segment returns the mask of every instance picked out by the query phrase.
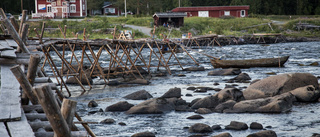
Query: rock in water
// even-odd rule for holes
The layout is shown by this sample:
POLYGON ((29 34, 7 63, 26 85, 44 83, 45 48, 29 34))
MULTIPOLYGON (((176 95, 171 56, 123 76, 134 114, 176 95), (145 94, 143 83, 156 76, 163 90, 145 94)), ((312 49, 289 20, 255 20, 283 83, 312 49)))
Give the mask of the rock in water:
POLYGON ((270 130, 264 130, 262 131, 248 135, 247 137, 277 137, 277 135, 274 131, 270 130))
POLYGON ((250 129, 263 129, 263 128, 262 124, 256 122, 252 122, 250 125, 250 129))
POLYGON ((155 98, 143 102, 137 105, 130 108, 126 113, 129 114, 159 114, 170 111, 175 110, 176 104, 175 104, 178 100, 178 98, 155 98))
POLYGON ((102 124, 111 124, 115 123, 115 120, 113 119, 106 119, 100 122, 102 124))
POLYGON ((214 137, 232 137, 230 133, 224 132, 226 133, 222 133, 217 135, 211 136, 214 137))
POLYGON ((126 111, 130 109, 130 108, 134 106, 134 105, 129 103, 126 101, 121 101, 117 103, 109 106, 105 109, 106 113, 108 111, 126 111))
POLYGON ((148 91, 144 90, 140 90, 140 91, 135 92, 125 96, 124 98, 128 99, 137 100, 145 100, 150 98, 154 98, 153 97, 148 91))
POLYGON ((317 88, 315 90, 319 90, 319 86, 318 81, 316 77, 309 73, 293 73, 291 74, 284 74, 273 76, 271 76, 256 82, 252 84, 245 90, 243 92, 244 97, 248 100, 253 99, 270 97, 282 94, 288 92, 297 88, 306 86, 311 85, 312 85, 317 88))
POLYGON ((241 70, 238 68, 231 68, 229 69, 223 69, 210 71, 208 74, 208 76, 218 76, 233 75, 237 75, 241 73, 241 70))
POLYGON ((244 130, 248 129, 248 125, 246 123, 235 121, 231 121, 230 124, 225 127, 225 129, 232 130, 244 130))
POLYGON ((199 123, 197 123, 195 124, 190 127, 189 128, 189 132, 194 133, 202 133, 213 132, 212 128, 209 126, 205 124, 199 123))
POLYGON ((88 107, 97 107, 99 105, 93 100, 92 100, 88 103, 88 107))
POLYGON ((191 67, 183 69, 185 71, 204 71, 206 69, 203 67, 191 67))
POLYGON ((168 91, 163 95, 159 98, 170 98, 174 97, 179 98, 181 97, 181 88, 175 88, 177 87, 169 89, 169 91, 168 91))
POLYGON ((309 86, 305 86, 303 87, 297 88, 289 92, 291 93, 296 97, 298 101, 305 102, 312 102, 317 101, 320 96, 320 91, 315 89, 317 88, 312 85, 307 85, 309 86))
POLYGON ((137 133, 131 136, 132 137, 155 137, 155 134, 151 132, 146 131, 148 132, 143 132, 137 133))

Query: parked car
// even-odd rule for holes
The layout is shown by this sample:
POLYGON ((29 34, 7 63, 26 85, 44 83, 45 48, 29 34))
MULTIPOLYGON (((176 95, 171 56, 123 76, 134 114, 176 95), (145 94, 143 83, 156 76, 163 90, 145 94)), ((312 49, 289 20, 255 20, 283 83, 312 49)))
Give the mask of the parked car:
MULTIPOLYGON (((22 14, 20 14, 18 19, 21 20, 22 18, 22 14)), ((26 20, 28 20, 28 15, 26 15, 26 20)))
MULTIPOLYGON (((6 13, 4 14, 8 17, 6 18, 9 18, 13 15, 10 13, 6 13)), ((0 19, 2 19, 1 15, 0 14, 0 19)))

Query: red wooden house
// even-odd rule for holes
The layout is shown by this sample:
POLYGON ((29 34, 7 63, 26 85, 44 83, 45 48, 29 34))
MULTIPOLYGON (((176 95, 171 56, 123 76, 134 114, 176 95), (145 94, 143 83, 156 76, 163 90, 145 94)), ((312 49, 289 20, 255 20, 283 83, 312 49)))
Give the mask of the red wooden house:
POLYGON ((226 16, 243 17, 247 17, 248 15, 249 6, 210 6, 208 7, 179 7, 172 10, 172 12, 186 12, 189 18, 190 17, 194 16, 203 17, 217 17, 226 16))
POLYGON ((103 15, 121 15, 121 11, 117 8, 119 7, 114 6, 111 2, 104 2, 103 7, 102 6, 103 12, 102 10, 103 15))
POLYGON ((79 17, 86 17, 87 15, 87 0, 35 0, 35 13, 32 14, 32 18, 60 18, 79 17))

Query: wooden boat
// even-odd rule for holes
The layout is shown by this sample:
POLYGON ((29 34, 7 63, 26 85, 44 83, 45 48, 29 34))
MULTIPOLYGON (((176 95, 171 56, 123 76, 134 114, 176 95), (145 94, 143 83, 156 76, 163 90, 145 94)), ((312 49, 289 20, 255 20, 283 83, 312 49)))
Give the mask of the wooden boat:
POLYGON ((225 60, 211 59, 211 62, 214 68, 242 68, 259 67, 276 67, 283 66, 284 63, 288 60, 289 56, 283 56, 285 57, 273 58, 266 58, 258 59, 240 60, 225 60))

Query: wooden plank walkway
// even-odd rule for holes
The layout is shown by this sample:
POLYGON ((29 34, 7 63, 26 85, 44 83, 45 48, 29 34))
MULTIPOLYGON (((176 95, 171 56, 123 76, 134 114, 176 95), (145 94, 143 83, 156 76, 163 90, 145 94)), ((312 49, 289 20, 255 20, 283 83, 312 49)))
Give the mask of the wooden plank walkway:
POLYGON ((23 111, 20 112, 22 112, 22 116, 20 121, 7 122, 8 128, 9 131, 11 136, 14 137, 33 137, 35 136, 33 131, 27 120, 27 119, 23 111))
POLYGON ((0 122, 0 136, 3 137, 10 137, 7 131, 5 124, 2 122, 0 122))
POLYGON ((0 121, 13 121, 20 120, 21 118, 21 108, 20 99, 21 101, 20 94, 21 96, 19 86, 16 86, 20 84, 19 83, 16 79, 14 75, 12 73, 10 69, 13 65, 1 65, 1 81, 0 100, 0 121))

